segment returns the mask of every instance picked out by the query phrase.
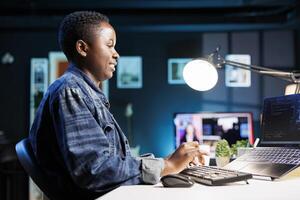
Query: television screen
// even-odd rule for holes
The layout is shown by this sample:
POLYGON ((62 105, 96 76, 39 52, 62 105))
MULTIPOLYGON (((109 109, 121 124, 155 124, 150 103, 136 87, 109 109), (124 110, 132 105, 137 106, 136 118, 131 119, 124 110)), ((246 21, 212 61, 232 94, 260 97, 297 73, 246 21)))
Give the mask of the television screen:
POLYGON ((254 137, 253 130, 253 122, 252 113, 248 112, 244 112, 208 113, 203 113, 178 113, 174 114, 175 137, 176 141, 176 148, 183 142, 195 141, 199 141, 199 143, 209 146, 210 152, 212 158, 214 155, 215 147, 218 140, 222 139, 226 139, 230 145, 235 144, 239 140, 243 140, 248 139, 250 144, 253 144, 254 137))

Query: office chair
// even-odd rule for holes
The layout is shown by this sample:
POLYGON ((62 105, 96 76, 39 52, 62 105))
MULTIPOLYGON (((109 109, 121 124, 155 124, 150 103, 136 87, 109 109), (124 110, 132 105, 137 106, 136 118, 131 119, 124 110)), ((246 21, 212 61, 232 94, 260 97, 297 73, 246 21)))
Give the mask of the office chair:
POLYGON ((17 143, 15 148, 16 150, 17 156, 21 164, 27 173, 31 178, 34 182, 49 199, 55 199, 53 200, 61 199, 63 198, 58 195, 62 192, 57 189, 59 188, 55 188, 55 184, 51 184, 51 181, 42 170, 38 164, 28 138, 26 138, 17 143))

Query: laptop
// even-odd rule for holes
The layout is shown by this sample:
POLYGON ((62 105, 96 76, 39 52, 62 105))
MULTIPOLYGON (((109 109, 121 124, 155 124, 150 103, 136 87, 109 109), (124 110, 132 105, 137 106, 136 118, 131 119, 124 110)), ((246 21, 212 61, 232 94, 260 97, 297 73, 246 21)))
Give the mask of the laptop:
POLYGON ((294 94, 283 96, 273 97, 264 99, 261 128, 262 132, 261 142, 258 147, 236 159, 224 167, 225 169, 236 170, 253 174, 253 175, 269 177, 273 179, 279 178, 296 168, 300 165, 300 94, 294 94))

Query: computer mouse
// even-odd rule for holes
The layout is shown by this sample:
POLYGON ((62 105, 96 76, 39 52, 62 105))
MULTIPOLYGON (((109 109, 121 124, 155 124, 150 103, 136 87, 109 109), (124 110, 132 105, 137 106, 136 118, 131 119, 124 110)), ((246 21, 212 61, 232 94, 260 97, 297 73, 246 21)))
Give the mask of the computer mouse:
POLYGON ((194 183, 194 181, 189 177, 179 174, 172 174, 164 176, 161 179, 161 181, 164 187, 191 187, 194 183))

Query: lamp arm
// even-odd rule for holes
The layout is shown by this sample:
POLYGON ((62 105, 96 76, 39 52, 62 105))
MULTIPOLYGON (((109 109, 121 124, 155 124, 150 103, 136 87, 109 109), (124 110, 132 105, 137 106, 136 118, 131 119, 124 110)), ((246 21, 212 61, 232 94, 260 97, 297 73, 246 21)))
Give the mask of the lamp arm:
POLYGON ((287 81, 295 83, 300 83, 300 73, 288 72, 286 72, 278 70, 268 68, 255 65, 250 65, 228 60, 223 59, 219 59, 220 62, 218 64, 219 66, 228 65, 239 68, 252 71, 258 73, 280 78, 287 81))

